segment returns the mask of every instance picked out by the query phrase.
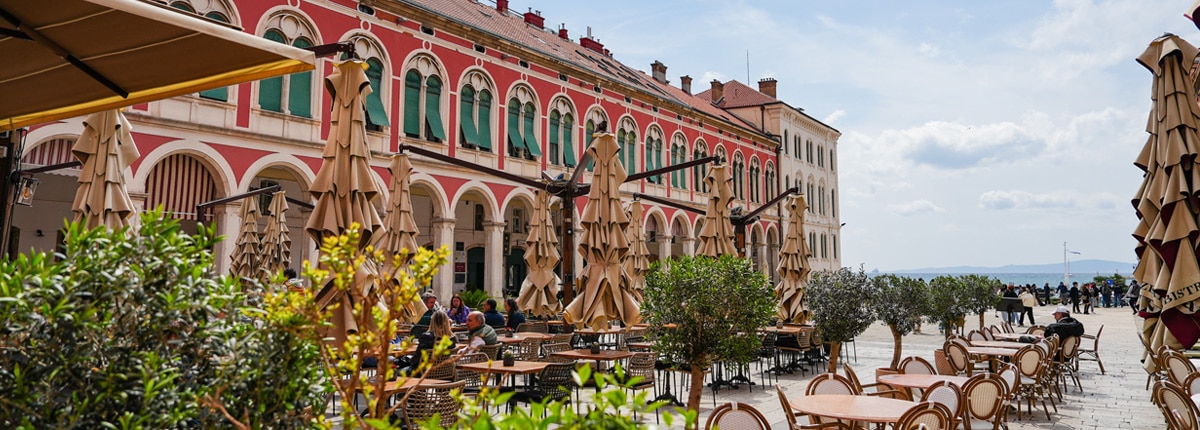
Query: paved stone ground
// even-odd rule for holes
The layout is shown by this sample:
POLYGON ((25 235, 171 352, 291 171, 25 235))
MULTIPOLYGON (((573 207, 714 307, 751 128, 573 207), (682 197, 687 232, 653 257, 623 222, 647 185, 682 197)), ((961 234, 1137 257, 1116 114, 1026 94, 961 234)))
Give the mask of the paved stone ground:
MULTIPOLYGON (((1106 373, 1102 375, 1095 362, 1083 362, 1080 370, 1083 393, 1074 387, 1066 388, 1056 415, 1051 407, 1051 420, 1035 405, 1034 414, 1018 421, 1015 413, 1010 414, 1010 429, 1162 429, 1166 428, 1162 415, 1150 401, 1150 392, 1145 389, 1146 375, 1140 365, 1142 346, 1135 335, 1142 320, 1132 315, 1129 308, 1102 308, 1091 314, 1075 316, 1084 324, 1087 333, 1094 334, 1103 324, 1105 328, 1100 340, 1100 355, 1104 362, 1106 373)), ((862 381, 874 381, 874 368, 886 366, 891 360, 893 343, 890 333, 885 326, 877 324, 857 339, 856 345, 849 346, 851 364, 862 381)), ((732 401, 748 403, 761 410, 774 428, 787 428, 785 418, 773 387, 756 385, 752 392, 743 384, 738 390, 723 389, 716 396, 717 404, 732 401)), ((933 351, 941 346, 943 339, 934 326, 925 323, 923 333, 904 337, 903 356, 918 355, 934 363, 933 351)), ((779 383, 790 396, 801 396, 813 374, 797 375, 783 375, 779 383)), ((1035 309, 1035 319, 1044 324, 1052 322, 1052 307, 1045 306, 1035 309)), ((711 392, 706 390, 701 415, 702 420, 706 418, 713 405, 711 392)), ((1000 320, 992 314, 986 314, 985 324, 999 324, 1000 320)), ((977 328, 978 316, 969 319, 968 328, 977 328)), ((760 383, 756 367, 752 367, 755 383, 760 383)))
MULTIPOLYGON (((1051 408, 1051 420, 1035 404, 1032 416, 1026 415, 1023 420, 1017 420, 1015 412, 1010 414, 1009 429, 1133 429, 1166 429, 1162 415, 1150 401, 1150 392, 1145 389, 1146 375, 1140 364, 1142 347, 1136 337, 1141 321, 1127 308, 1102 308, 1089 315, 1076 315, 1092 335, 1104 324, 1105 329, 1101 337, 1100 351, 1107 373, 1102 375, 1095 362, 1083 362, 1080 370, 1083 393, 1071 386, 1064 390, 1064 401, 1059 403, 1057 415, 1051 408)), ((773 428, 786 429, 786 418, 773 386, 775 381, 763 386, 756 366, 752 365, 751 376, 757 385, 752 390, 743 383, 738 389, 725 388, 714 394, 706 388, 701 408, 700 423, 703 424, 714 404, 735 401, 751 404, 763 412, 773 428)), ((856 345, 848 345, 850 363, 863 381, 874 381, 874 368, 886 366, 891 359, 893 342, 887 327, 876 324, 857 339, 856 345)), ((943 338, 931 324, 925 324, 923 333, 904 337, 903 356, 916 355, 934 363, 933 351, 941 346, 943 338)), ((815 372, 805 374, 783 375, 778 382, 789 396, 801 396, 815 372)), ((1035 317, 1042 325, 1053 321, 1051 305, 1035 309, 1035 317)), ((993 314, 986 314, 985 324, 999 324, 1000 320, 993 314)), ((971 317, 967 328, 977 328, 978 317, 971 317)), ((685 393, 675 393, 684 399, 685 393)))

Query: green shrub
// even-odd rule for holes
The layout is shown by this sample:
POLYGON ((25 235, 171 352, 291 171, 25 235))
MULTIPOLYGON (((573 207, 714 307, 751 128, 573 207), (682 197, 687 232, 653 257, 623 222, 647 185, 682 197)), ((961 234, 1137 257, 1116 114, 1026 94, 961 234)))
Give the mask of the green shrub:
POLYGON ((826 270, 815 273, 807 288, 808 302, 813 314, 812 321, 821 335, 823 340, 831 344, 828 372, 836 372, 839 353, 841 344, 852 340, 868 328, 876 319, 872 305, 873 297, 873 289, 867 276, 861 267, 857 272, 844 267, 835 271, 826 270))
MULTIPOLYGON (((461 297, 464 304, 474 310, 481 310, 484 303, 489 297, 485 291, 478 289, 467 289, 458 294, 461 297)), ((444 301, 448 306, 449 302, 444 301)))

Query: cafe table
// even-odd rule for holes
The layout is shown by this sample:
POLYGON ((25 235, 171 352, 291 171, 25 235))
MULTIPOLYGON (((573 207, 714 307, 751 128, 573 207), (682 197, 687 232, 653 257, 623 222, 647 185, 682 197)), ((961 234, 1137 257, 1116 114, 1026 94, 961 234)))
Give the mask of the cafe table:
POLYGON ((612 361, 626 359, 633 357, 635 353, 630 351, 608 350, 602 350, 597 353, 593 353, 588 349, 577 349, 573 350, 563 351, 553 353, 552 355, 570 358, 577 360, 592 360, 597 363, 593 370, 599 369, 601 361, 612 361))
POLYGON ((969 347, 967 350, 968 354, 995 357, 1005 357, 1010 358, 1017 353, 1018 349, 985 347, 969 347))
POLYGON ((1018 349, 1031 344, 1012 341, 969 341, 970 345, 975 347, 998 348, 1018 349))
POLYGON ((519 332, 512 335, 513 336, 501 335, 497 336, 497 340, 507 345, 519 344, 526 339, 547 339, 553 336, 553 334, 532 332, 519 332))
POLYGON ((925 389, 934 384, 943 381, 947 381, 961 388, 965 385, 969 378, 964 376, 944 375, 936 374, 932 375, 928 374, 890 374, 888 375, 882 375, 877 378, 879 382, 892 386, 908 388, 912 388, 925 389))
POLYGON ((547 362, 529 361, 515 360, 512 366, 504 366, 502 360, 489 361, 469 363, 461 363, 457 364, 457 368, 476 372, 481 374, 514 375, 527 375, 536 374, 540 372, 551 363, 547 362))
POLYGON ((790 400, 790 405, 793 410, 810 415, 827 418, 858 422, 877 423, 895 423, 909 409, 918 404, 911 401, 872 396, 832 394, 795 397, 790 400))
POLYGON ((1032 336, 1040 340, 1044 337, 1042 335, 1022 333, 996 333, 992 335, 996 340, 1005 341, 1015 341, 1019 340, 1023 336, 1032 336))

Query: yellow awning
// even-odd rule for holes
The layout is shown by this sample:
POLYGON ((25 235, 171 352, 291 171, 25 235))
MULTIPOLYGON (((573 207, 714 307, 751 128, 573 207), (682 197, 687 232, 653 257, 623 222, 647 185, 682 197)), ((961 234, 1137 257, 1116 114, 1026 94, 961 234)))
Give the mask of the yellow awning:
POLYGON ((159 4, 133 0, 56 0, 52 1, 0 0, 0 131, 227 86, 269 77, 315 69, 314 53, 257 37, 159 4), (96 77, 84 71, 90 68, 96 77))

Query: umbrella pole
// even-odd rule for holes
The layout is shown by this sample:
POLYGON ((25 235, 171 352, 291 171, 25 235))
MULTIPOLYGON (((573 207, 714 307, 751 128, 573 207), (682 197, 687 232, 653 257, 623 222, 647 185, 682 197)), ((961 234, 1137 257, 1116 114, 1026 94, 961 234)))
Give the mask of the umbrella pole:
POLYGON ((0 159, 0 200, 4 205, 0 213, 0 245, 0 258, 10 257, 8 253, 11 239, 10 234, 14 204, 13 199, 13 194, 18 156, 22 152, 23 140, 29 128, 14 129, 0 134, 0 149, 4 150, 4 154, 0 159))
POLYGON ((560 260, 562 276, 561 275, 563 298, 563 303, 570 303, 574 298, 574 291, 573 287, 575 278, 574 273, 574 234, 573 229, 575 208, 574 197, 568 196, 562 199, 562 212, 563 234, 560 242, 562 247, 560 260))

